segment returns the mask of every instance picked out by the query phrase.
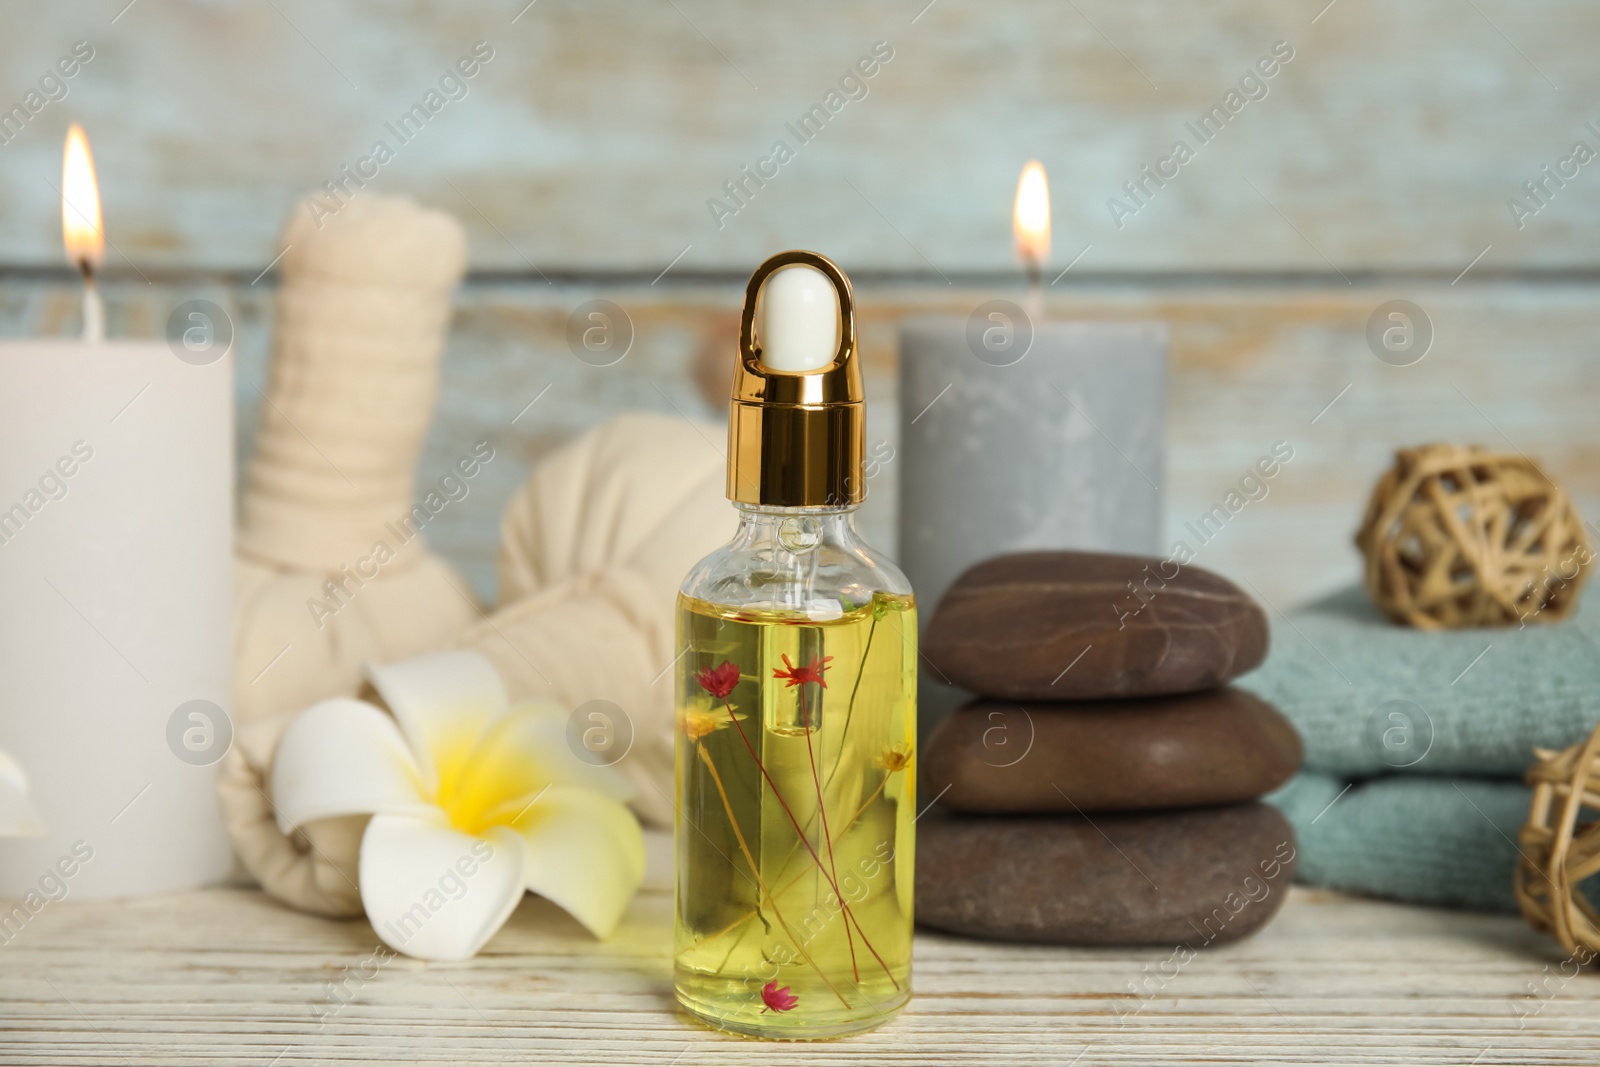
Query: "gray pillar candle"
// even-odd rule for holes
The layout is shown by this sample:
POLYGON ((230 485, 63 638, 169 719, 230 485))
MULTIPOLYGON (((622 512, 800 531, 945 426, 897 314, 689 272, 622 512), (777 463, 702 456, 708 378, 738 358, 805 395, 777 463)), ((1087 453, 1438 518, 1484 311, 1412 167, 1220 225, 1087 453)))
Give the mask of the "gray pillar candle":
POLYGON ((900 473, 900 561, 916 592, 920 616, 925 622, 950 584, 970 565, 995 555, 1037 549, 1084 549, 1146 554, 1161 552, 1164 414, 1169 338, 1165 324, 1153 322, 1042 322, 1033 327, 1015 303, 991 301, 969 318, 918 317, 903 323, 900 341, 900 399, 903 467, 900 473))

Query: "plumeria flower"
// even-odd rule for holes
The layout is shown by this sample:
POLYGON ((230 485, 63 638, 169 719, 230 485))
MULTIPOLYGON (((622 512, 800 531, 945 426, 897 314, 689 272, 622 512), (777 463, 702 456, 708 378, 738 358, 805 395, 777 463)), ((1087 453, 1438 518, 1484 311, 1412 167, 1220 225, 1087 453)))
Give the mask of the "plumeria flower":
POLYGON ((272 771, 272 798, 285 834, 321 818, 371 813, 359 850, 359 887, 364 909, 379 938, 401 952, 424 959, 459 960, 473 956, 506 921, 528 889, 560 905, 600 939, 612 934, 644 875, 644 847, 639 824, 623 803, 632 792, 619 772, 580 760, 567 745, 567 713, 550 702, 527 702, 511 706, 496 670, 475 652, 448 652, 367 668, 366 676, 388 710, 347 697, 324 701, 301 713, 279 742, 272 771))
POLYGON ((763 986, 761 992, 762 999, 765 1005, 763 1011, 785 1012, 794 1009, 798 1004, 798 997, 791 993, 789 986, 779 987, 774 979, 763 986))
POLYGON ((20 764, 6 752, 0 749, 0 837, 35 837, 43 835, 44 827, 31 803, 29 782, 20 764))

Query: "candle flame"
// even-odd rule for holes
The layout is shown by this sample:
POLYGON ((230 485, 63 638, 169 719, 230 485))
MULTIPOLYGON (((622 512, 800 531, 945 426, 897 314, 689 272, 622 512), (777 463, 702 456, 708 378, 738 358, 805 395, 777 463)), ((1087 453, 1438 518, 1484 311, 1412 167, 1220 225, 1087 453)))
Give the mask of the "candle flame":
POLYGON ((63 208, 62 213, 64 241, 69 262, 87 270, 98 268, 104 260, 104 243, 100 200, 91 151, 83 129, 75 122, 69 129, 65 145, 62 181, 63 208))
POLYGON ((1042 265, 1049 253, 1051 240, 1049 195, 1045 171, 1041 163, 1034 159, 1024 166, 1018 183, 1014 208, 1014 233, 1018 255, 1026 262, 1034 266, 1042 265))

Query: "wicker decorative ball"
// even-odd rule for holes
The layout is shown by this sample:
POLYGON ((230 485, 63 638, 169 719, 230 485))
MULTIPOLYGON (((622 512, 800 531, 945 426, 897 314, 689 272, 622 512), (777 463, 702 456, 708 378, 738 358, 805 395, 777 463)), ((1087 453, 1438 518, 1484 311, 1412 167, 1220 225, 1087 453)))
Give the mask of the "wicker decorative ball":
POLYGON ((1497 453, 1479 446, 1432 444, 1398 450, 1395 463, 1376 484, 1355 541, 1365 556, 1365 586, 1377 605, 1390 618, 1425 630, 1557 621, 1573 611, 1593 558, 1580 515, 1568 495, 1529 459, 1519 453, 1497 453))
POLYGON ((1519 833, 1520 854, 1513 887, 1523 914, 1536 929, 1550 933, 1574 959, 1586 964, 1600 952, 1600 916, 1578 889, 1578 884, 1600 869, 1600 821, 1592 816, 1580 824, 1579 816, 1584 807, 1600 813, 1600 726, 1587 741, 1561 751, 1535 749, 1536 762, 1526 775, 1534 791, 1528 820, 1519 833))

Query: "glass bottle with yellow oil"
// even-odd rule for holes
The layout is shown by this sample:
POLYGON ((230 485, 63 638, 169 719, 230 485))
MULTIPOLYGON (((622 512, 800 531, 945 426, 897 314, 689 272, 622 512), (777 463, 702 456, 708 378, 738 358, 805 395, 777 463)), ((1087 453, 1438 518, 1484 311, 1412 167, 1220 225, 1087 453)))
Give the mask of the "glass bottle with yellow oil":
POLYGON ((913 910, 915 697, 917 627, 913 592, 896 566, 860 541, 853 516, 863 497, 864 406, 850 283, 831 259, 794 250, 770 258, 751 277, 744 302, 730 409, 728 495, 742 516, 735 539, 696 566, 682 584, 678 608, 677 730, 675 991, 686 1010, 715 1027, 763 1038, 818 1039, 865 1031, 889 1019, 910 996, 913 910))

